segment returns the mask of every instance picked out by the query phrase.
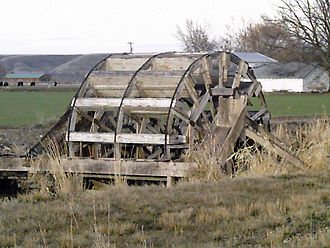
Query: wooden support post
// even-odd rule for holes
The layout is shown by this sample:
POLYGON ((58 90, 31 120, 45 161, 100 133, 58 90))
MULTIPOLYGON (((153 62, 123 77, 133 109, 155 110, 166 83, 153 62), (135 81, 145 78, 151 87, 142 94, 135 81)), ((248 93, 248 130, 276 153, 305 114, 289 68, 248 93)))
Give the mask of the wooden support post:
POLYGON ((253 121, 248 117, 246 117, 246 121, 250 128, 246 128, 245 131, 246 136, 250 138, 256 142, 270 151, 273 152, 278 155, 285 159, 289 162, 295 167, 301 170, 304 170, 304 163, 298 158, 292 154, 286 144, 282 142, 272 134, 263 129, 263 128, 253 121))
POLYGON ((171 188, 172 186, 172 177, 171 176, 167 176, 166 179, 166 186, 167 188, 171 188))
POLYGON ((243 75, 245 75, 248 69, 248 66, 246 62, 242 60, 240 60, 235 76, 232 87, 233 89, 238 88, 239 88, 242 76, 243 75))
POLYGON ((74 143, 69 141, 71 140, 69 138, 70 132, 71 132, 75 130, 75 126, 77 121, 77 112, 75 108, 73 108, 72 111, 70 123, 69 125, 70 125, 69 133, 66 135, 68 135, 67 139, 68 137, 68 156, 72 158, 73 157, 75 156, 74 145, 74 143))

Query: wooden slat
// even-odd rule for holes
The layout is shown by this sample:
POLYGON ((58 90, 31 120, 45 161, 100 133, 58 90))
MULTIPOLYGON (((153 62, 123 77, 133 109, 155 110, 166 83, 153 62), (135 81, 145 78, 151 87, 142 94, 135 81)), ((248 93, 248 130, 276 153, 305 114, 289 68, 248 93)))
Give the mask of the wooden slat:
POLYGON ((256 120, 262 116, 266 113, 267 113, 267 109, 265 108, 263 108, 251 117, 251 120, 255 121, 256 120))
POLYGON ((141 57, 143 56, 134 58, 126 57, 119 58, 117 57, 110 57, 106 62, 106 69, 107 71, 116 70, 131 70, 135 71, 147 61, 152 55, 147 55, 143 57, 141 57))
POLYGON ((125 74, 113 73, 101 71, 96 71, 92 73, 91 73, 88 78, 88 82, 93 86, 101 84, 122 85, 128 84, 134 74, 135 73, 131 72, 125 74))
MULTIPOLYGON (((112 132, 113 130, 108 127, 101 122, 97 119, 94 119, 93 117, 82 111, 78 110, 77 113, 83 118, 91 122, 91 124, 95 124, 101 129, 104 131, 108 132, 112 132)), ((70 129, 70 131, 74 131, 76 129, 70 129)))
MULTIPOLYGON (((97 160, 88 158, 84 159, 75 158, 71 159, 64 158, 60 158, 60 162, 64 172, 71 173, 75 173, 85 175, 113 175, 155 177, 165 177, 169 176, 174 177, 187 177, 191 171, 197 167, 196 163, 169 162, 159 162, 147 160, 125 160, 117 161, 113 159, 97 159, 97 160)), ((1 164, 0 171, 0 175, 4 174, 14 176, 30 173, 46 172, 53 171, 54 168, 48 163, 42 163, 43 161, 39 160, 34 163, 29 164, 29 167, 22 166, 28 162, 23 158, 0 158, 1 164)))
POLYGON ((216 124, 218 126, 229 127, 233 127, 238 117, 246 106, 247 100, 246 96, 241 96, 241 97, 237 99, 229 98, 220 98, 219 100, 219 104, 217 117, 216 124))
POLYGON ((212 88, 211 91, 212 96, 233 96, 234 92, 235 91, 231 88, 221 87, 215 86, 217 87, 212 88))
POLYGON ((243 75, 245 75, 248 69, 248 66, 246 62, 242 60, 240 60, 235 76, 232 87, 233 89, 238 88, 239 88, 241 80, 243 75))
POLYGON ((300 159, 293 155, 288 146, 271 133, 265 130, 251 119, 252 118, 246 117, 246 122, 250 128, 246 128, 245 131, 246 136, 247 136, 252 139, 256 142, 263 146, 270 151, 273 152, 278 155, 285 159, 292 164, 292 165, 301 170, 304 170, 304 164, 300 159))
POLYGON ((203 71, 202 73, 205 86, 206 86, 206 89, 209 89, 209 87, 212 83, 212 82, 210 74, 210 63, 208 59, 209 58, 204 57, 201 62, 203 71))
POLYGON ((106 174, 111 175, 134 176, 146 176, 144 177, 152 176, 165 177, 169 176, 176 177, 183 177, 187 176, 193 169, 197 167, 195 163, 169 162, 141 161, 133 160, 125 160, 117 161, 109 159, 100 159, 96 160, 90 159, 62 159, 61 163, 63 166, 63 170, 67 172, 72 172, 88 174, 106 174))
MULTIPOLYGON (((175 91, 176 87, 176 85, 156 85, 158 84, 150 85, 146 85, 140 84, 139 86, 139 90, 136 87, 133 88, 131 94, 128 96, 133 97, 142 97, 142 96, 139 91, 140 90, 141 91, 142 90, 147 97, 164 98, 168 98, 172 97, 175 91)), ((118 88, 116 87, 111 87, 113 86, 108 87, 107 85, 104 85, 100 86, 96 86, 95 88, 99 93, 102 97, 110 97, 121 98, 124 94, 126 87, 119 86, 118 88)), ((181 95, 183 97, 189 97, 188 91, 184 90, 183 91, 181 95)))
POLYGON ((191 113, 191 118, 190 118, 192 122, 196 122, 199 117, 204 110, 210 98, 210 95, 208 91, 207 91, 203 97, 202 98, 200 102, 198 107, 191 113))
MULTIPOLYGON (((151 144, 155 145, 160 144, 165 144, 165 135, 163 134, 141 134, 127 133, 129 134, 123 133, 119 133, 116 137, 116 141, 119 143, 140 144, 151 144)), ((181 135, 177 135, 179 136, 170 136, 169 140, 169 144, 178 144, 185 143, 186 141, 186 137, 181 135)))
POLYGON ((114 109, 119 107, 121 102, 121 98, 78 98, 75 103, 75 107, 80 108, 78 109, 93 111, 102 109, 107 110, 105 109, 109 110, 114 109))
POLYGON ((114 141, 115 134, 114 133, 100 132, 90 133, 92 132, 70 132, 67 136, 67 141, 74 142, 81 142, 100 143, 113 143, 114 141))
POLYGON ((272 137, 268 135, 266 136, 254 131, 247 128, 245 131, 246 136, 247 136, 267 149, 272 152, 280 156, 289 162, 295 167, 301 170, 304 170, 304 164, 301 160, 294 156, 292 154, 289 150, 285 149, 275 141, 277 140, 273 139, 272 138, 272 137))
POLYGON ((168 71, 175 70, 186 70, 198 57, 199 56, 194 57, 182 56, 176 56, 174 57, 154 58, 152 62, 152 70, 164 71, 164 70, 168 71))
POLYGON ((224 69, 223 66, 223 59, 225 55, 226 57, 226 53, 225 52, 221 52, 223 53, 220 53, 218 61, 219 70, 218 75, 218 84, 221 88, 223 85, 224 72, 223 69, 224 69))
MULTIPOLYGON (((160 144, 165 144, 165 134, 154 134, 132 133, 119 133, 116 137, 116 143, 139 144, 149 144, 153 145, 160 144)), ((67 136, 67 141, 74 142, 100 143, 114 143, 115 135, 114 133, 98 132, 70 132, 67 136)), ((170 136, 169 140, 169 144, 179 144, 186 143, 186 137, 182 135, 177 136, 170 136)))
POLYGON ((237 140, 240 136, 242 132, 244 127, 244 123, 246 112, 246 97, 242 96, 238 99, 227 99, 226 104, 218 107, 221 109, 224 108, 224 111, 218 113, 217 126, 214 132, 213 131, 215 141, 214 144, 218 143, 220 146, 219 152, 218 150, 219 155, 219 161, 222 166, 225 164, 228 158, 233 151, 237 140), (225 114, 222 113, 225 112, 225 114))
POLYGON ((221 56, 221 61, 219 61, 219 67, 222 69, 219 69, 219 73, 221 72, 222 75, 220 76, 219 74, 219 85, 221 86, 227 83, 228 79, 228 69, 230 61, 230 55, 224 52, 221 56))
MULTIPOLYGON (((102 109, 105 110, 110 110, 118 108, 120 106, 121 100, 120 98, 78 98, 74 106, 80 109, 85 110, 93 111, 102 109)), ((145 108, 150 109, 158 109, 169 108, 171 104, 171 98, 127 98, 123 100, 123 107, 129 109, 137 109, 141 108, 141 109, 145 108)))

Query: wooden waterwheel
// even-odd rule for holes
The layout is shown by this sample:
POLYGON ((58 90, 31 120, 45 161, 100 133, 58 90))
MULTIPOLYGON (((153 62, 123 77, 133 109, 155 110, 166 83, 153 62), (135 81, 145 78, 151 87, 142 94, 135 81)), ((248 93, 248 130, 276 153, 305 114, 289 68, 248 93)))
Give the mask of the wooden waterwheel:
POLYGON ((184 160, 188 152, 198 144, 210 144, 216 153, 219 168, 229 173, 233 171, 234 165, 230 159, 234 151, 242 144, 255 142, 292 163, 301 170, 303 163, 291 153, 287 146, 270 133, 270 117, 260 83, 256 79, 252 70, 247 63, 232 53, 218 51, 211 53, 179 53, 171 52, 156 54, 111 54, 99 63, 88 73, 71 103, 70 107, 60 120, 28 154, 29 158, 43 153, 49 145, 48 140, 67 148, 61 154, 61 163, 64 171, 100 176, 123 175, 124 177, 161 180, 187 176, 196 164, 184 160))
MULTIPOLYGON (((142 159, 162 161, 179 161, 189 148, 196 142, 201 142, 209 133, 215 133, 219 143, 229 148, 236 142, 240 135, 244 126, 244 121, 239 121, 247 115, 254 121, 265 125, 269 124, 269 116, 260 83, 256 79, 248 64, 233 54, 222 52, 203 54, 186 54, 169 52, 153 55, 111 55, 91 70, 72 103, 72 110, 67 138, 70 157, 81 157, 127 159, 142 159), (254 103, 253 97, 259 99, 258 109, 248 112, 245 105, 254 103)), ((228 157, 230 148, 226 150, 224 157, 228 157)))

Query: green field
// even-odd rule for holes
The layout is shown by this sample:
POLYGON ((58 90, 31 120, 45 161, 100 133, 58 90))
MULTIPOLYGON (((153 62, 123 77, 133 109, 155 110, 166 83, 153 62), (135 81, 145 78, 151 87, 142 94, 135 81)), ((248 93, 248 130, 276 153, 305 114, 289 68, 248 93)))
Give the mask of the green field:
POLYGON ((266 101, 272 116, 300 116, 321 114, 325 114, 330 115, 330 94, 292 94, 290 95, 266 95, 266 101))
MULTIPOLYGON (((71 99, 75 93, 75 91, 71 90, 65 92, 61 91, 55 92, 44 91, 32 92, 0 92, 0 126, 11 127, 17 127, 25 125, 30 125, 41 124, 57 120, 64 112, 69 104, 71 99)), ((273 117, 280 116, 291 116, 323 114, 330 114, 330 94, 294 94, 286 95, 282 95, 267 95, 266 98, 268 106, 273 117)))
POLYGON ((42 91, 34 92, 0 92, 0 126, 5 127, 17 127, 25 125, 29 125, 42 124, 56 121, 64 112, 68 106, 75 92, 71 90, 64 92, 47 92, 49 91, 41 92, 42 91))

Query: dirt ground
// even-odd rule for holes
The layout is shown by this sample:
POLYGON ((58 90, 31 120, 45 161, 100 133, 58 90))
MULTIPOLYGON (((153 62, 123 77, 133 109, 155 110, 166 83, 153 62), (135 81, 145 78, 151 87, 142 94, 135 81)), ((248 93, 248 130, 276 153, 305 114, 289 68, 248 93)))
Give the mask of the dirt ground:
POLYGON ((14 129, 10 128, 0 128, 0 156, 9 155, 16 155, 21 156, 26 154, 26 152, 36 144, 49 129, 45 127, 25 127, 19 128, 14 129))

